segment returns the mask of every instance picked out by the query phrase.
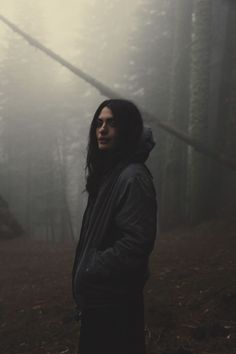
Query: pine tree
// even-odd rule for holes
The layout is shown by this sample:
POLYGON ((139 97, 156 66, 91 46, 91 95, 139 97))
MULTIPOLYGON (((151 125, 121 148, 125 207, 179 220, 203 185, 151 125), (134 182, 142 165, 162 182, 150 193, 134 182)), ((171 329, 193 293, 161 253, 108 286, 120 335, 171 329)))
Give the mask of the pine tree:
MULTIPOLYGON (((189 97, 189 74, 192 16, 192 1, 186 0, 180 0, 172 3, 173 19, 173 33, 174 39, 173 43, 171 68, 170 75, 170 88, 168 110, 167 120, 170 125, 186 132, 188 119, 189 97)), ((167 135, 165 147, 163 174, 162 201, 162 221, 166 224, 173 224, 185 219, 186 178, 186 158, 187 146, 171 135, 167 135)))
MULTIPOLYGON (((211 32, 211 24, 212 4, 212 0, 194 0, 193 23, 191 61, 190 88, 190 106, 189 129, 189 133, 192 137, 207 145, 208 111, 209 87, 209 67, 211 32)), ((191 222, 197 222, 208 215, 208 211, 207 196, 209 184, 209 179, 208 162, 207 158, 190 148, 188 148, 188 201, 187 209, 188 217, 191 222)))

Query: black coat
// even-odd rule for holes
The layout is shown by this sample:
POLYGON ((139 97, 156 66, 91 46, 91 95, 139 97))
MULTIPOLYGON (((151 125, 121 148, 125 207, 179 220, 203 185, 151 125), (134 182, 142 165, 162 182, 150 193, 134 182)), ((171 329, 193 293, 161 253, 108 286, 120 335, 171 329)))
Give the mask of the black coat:
POLYGON ((156 194, 151 173, 145 165, 144 161, 140 161, 140 156, 148 156, 147 149, 151 150, 153 146, 149 140, 149 144, 143 142, 142 149, 136 155, 136 162, 120 162, 105 178, 95 201, 90 196, 83 218, 79 242, 77 247, 73 269, 73 291, 74 299, 81 309, 91 307, 106 306, 134 301, 135 295, 141 292, 149 274, 148 267, 149 256, 154 246, 157 223, 157 207, 156 194))

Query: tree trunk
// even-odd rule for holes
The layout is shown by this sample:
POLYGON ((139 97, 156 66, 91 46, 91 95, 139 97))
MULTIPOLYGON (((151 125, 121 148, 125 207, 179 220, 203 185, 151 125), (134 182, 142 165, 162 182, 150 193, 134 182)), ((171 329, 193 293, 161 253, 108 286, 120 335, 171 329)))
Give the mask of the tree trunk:
MULTIPOLYGON (((209 65, 210 51, 211 29, 211 20, 212 0, 195 0, 194 4, 192 42, 191 61, 190 88, 190 107, 189 132, 191 136, 205 144, 207 143, 208 109, 209 85, 209 65)), ((188 218, 190 222, 194 223, 198 222, 206 217, 208 213, 207 194, 208 182, 208 162, 207 158, 190 148, 188 150, 188 178, 187 211, 188 218)))
MULTIPOLYGON (((191 34, 192 18, 192 0, 180 0, 173 3, 173 20, 175 23, 173 27, 174 37, 174 44, 172 56, 172 61, 170 83, 168 122, 172 126, 177 127, 182 131, 186 131, 187 127, 189 94, 189 74, 191 34)), ((162 211, 162 219, 165 225, 172 225, 184 219, 184 211, 186 187, 186 180, 184 176, 186 175, 186 156, 187 148, 185 144, 177 140, 174 136, 168 135, 166 139, 166 143, 164 159, 165 163, 163 172, 162 211)))
MULTIPOLYGON (((31 149, 29 149, 27 156, 26 181, 26 192, 25 209, 25 213, 26 227, 27 233, 29 237, 32 237, 33 232, 32 223, 32 195, 31 191, 32 175, 32 166, 31 149)), ((28 132, 28 146, 31 146, 31 140, 28 132)))
MULTIPOLYGON (((236 67, 235 63, 236 55, 236 4, 234 1, 229 1, 228 6, 225 38, 224 45, 224 55, 222 63, 219 107, 218 124, 218 138, 220 150, 229 158, 236 159, 236 79, 236 67)), ((236 173, 225 169, 221 168, 219 172, 220 176, 220 187, 218 187, 219 203, 221 206, 221 210, 228 214, 233 212, 235 215, 236 201, 236 173)))
POLYGON ((74 234, 72 221, 70 209, 68 201, 67 190, 67 182, 66 167, 65 146, 65 135, 64 130, 63 128, 62 145, 62 151, 60 151, 58 140, 56 143, 57 154, 58 158, 59 170, 61 186, 61 204, 62 202, 60 213, 61 211, 61 237, 63 240, 67 238, 67 234, 68 232, 69 239, 73 240, 75 239, 74 234))

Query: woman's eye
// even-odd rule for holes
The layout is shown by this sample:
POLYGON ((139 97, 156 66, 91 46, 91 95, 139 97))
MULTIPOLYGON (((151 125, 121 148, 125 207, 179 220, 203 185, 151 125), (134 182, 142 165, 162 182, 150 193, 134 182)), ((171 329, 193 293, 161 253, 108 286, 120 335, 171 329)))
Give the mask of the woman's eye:
POLYGON ((109 120, 108 122, 111 127, 115 127, 116 125, 116 123, 114 119, 109 120))
POLYGON ((101 120, 97 120, 97 125, 96 123, 97 127, 101 127, 103 123, 101 120))
MULTIPOLYGON (((106 123, 106 125, 109 125, 111 127, 115 127, 116 125, 115 119, 111 118, 112 119, 108 119, 106 123)), ((99 119, 98 119, 96 123, 97 128, 98 127, 102 127, 103 123, 103 121, 99 119)))

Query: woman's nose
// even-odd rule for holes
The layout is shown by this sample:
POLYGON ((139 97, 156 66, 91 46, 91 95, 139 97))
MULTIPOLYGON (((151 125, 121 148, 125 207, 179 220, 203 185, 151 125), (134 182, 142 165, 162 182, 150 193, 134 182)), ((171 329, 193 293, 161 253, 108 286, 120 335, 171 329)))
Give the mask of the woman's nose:
POLYGON ((100 128, 101 133, 102 132, 107 131, 107 126, 105 122, 104 122, 100 128))

